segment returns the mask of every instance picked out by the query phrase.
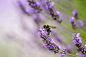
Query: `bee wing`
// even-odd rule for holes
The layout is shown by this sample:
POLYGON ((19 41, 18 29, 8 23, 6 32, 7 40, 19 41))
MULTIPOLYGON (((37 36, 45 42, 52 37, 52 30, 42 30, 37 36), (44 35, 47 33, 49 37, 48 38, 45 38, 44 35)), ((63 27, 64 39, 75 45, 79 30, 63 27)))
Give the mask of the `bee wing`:
POLYGON ((53 28, 57 28, 54 26, 49 26, 49 27, 53 28))

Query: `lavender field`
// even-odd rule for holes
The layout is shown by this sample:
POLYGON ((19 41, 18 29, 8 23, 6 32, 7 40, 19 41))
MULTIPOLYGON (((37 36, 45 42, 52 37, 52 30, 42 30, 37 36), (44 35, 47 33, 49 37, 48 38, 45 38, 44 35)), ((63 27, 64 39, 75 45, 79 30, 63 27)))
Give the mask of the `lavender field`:
POLYGON ((0 0, 0 57, 86 57, 86 35, 86 19, 86 1, 84 0, 0 0))

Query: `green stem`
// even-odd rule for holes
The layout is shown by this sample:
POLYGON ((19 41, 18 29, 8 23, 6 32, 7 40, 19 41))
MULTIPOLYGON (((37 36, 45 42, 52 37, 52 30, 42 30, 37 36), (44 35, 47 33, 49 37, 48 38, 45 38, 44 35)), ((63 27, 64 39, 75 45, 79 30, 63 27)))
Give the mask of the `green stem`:
POLYGON ((73 54, 66 53, 66 55, 73 56, 73 57, 77 57, 77 55, 73 55, 73 54))
POLYGON ((47 14, 41 11, 41 13, 47 17, 52 20, 52 17, 51 17, 47 14))

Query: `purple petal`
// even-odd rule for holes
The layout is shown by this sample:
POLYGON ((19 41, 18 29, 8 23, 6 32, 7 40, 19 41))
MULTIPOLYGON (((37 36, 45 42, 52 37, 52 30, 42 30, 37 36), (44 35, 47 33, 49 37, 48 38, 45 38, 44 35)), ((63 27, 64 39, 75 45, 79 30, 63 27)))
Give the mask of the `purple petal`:
POLYGON ((83 50, 86 52, 86 49, 83 50))
POLYGON ((40 6, 41 5, 40 2, 36 2, 37 6, 40 6))
POLYGON ((50 10, 54 5, 54 2, 52 2, 49 6, 50 10))
POLYGON ((71 17, 70 21, 71 23, 74 22, 74 17, 71 17))
POLYGON ((58 11, 56 11, 57 15, 60 16, 60 12, 58 11))
POLYGON ((34 7, 36 5, 37 4, 32 4, 30 5, 34 7))
POLYGON ((79 43, 82 44, 82 40, 79 40, 79 43))
POLYGON ((60 54, 61 57, 62 57, 66 54, 60 54))
POLYGON ((75 54, 78 56, 81 54, 77 53, 75 54))
POLYGON ((76 40, 73 40, 73 44, 78 44, 76 40))
POLYGON ((80 27, 84 27, 84 23, 83 20, 79 20, 79 25, 80 27))
POLYGON ((85 48, 86 50, 86 46, 85 44, 85 48))
POLYGON ((51 4, 53 7, 55 5, 53 1, 51 4))
POLYGON ((46 4, 46 9, 49 9, 47 5, 46 4))
POLYGON ((80 35, 80 33, 76 33, 78 34, 75 36, 79 37, 80 35))
POLYGON ((75 15, 73 16, 78 15, 78 13, 76 9, 75 8, 72 12, 72 14, 75 15))

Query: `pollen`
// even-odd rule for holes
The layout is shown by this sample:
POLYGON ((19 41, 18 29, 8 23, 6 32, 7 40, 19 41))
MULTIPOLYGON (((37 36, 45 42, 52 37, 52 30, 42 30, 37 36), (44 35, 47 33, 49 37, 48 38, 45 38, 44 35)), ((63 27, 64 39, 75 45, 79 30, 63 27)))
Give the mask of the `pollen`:
POLYGON ((48 26, 47 23, 46 26, 48 26))
POLYGON ((50 30, 51 32, 51 29, 50 30))

